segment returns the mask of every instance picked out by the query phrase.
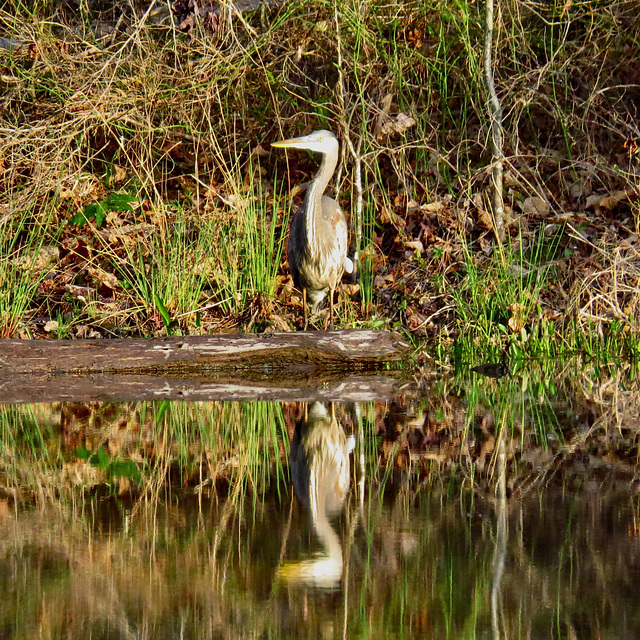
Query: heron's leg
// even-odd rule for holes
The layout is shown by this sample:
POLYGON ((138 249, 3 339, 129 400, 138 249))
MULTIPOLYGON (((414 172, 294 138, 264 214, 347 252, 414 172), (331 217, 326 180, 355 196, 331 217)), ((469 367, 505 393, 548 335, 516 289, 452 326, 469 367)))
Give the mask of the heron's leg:
POLYGON ((307 317, 307 293, 306 288, 303 287, 302 291, 303 295, 303 312, 304 326, 303 330, 307 331, 307 326, 308 322, 307 317))
POLYGON ((329 327, 332 331, 334 328, 334 311, 333 307, 334 295, 335 288, 330 288, 329 290, 329 294, 330 316, 330 323, 329 327))

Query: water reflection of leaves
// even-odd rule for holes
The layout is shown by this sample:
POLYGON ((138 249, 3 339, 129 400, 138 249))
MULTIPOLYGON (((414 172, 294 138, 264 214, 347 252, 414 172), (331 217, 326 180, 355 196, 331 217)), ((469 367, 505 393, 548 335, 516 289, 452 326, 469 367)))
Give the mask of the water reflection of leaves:
POLYGON ((96 453, 91 453, 84 445, 76 450, 76 455, 81 459, 100 469, 106 473, 109 479, 116 478, 126 478, 136 482, 140 482, 142 476, 140 470, 135 462, 131 460, 120 460, 110 457, 104 447, 100 447, 96 453))

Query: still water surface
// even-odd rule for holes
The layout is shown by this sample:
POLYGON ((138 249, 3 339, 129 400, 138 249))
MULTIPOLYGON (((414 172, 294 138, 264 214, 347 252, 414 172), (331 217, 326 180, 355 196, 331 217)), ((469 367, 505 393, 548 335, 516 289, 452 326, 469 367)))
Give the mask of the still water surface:
MULTIPOLYGON (((236 505, 184 496, 133 517, 131 505, 98 500, 88 512, 71 519, 70 514, 29 510, 4 514, 2 520, 1 603, 3 637, 144 638, 441 638, 493 637, 491 601, 496 519, 491 505, 427 499, 409 502, 401 498, 368 502, 360 515, 354 507, 331 523, 343 554, 334 558, 315 532, 304 509, 270 497, 255 507, 247 503, 241 516, 236 505), (325 564, 329 559, 343 566, 340 580, 321 585, 304 577, 310 563, 325 564)), ((634 638, 640 635, 639 607, 640 547, 636 529, 637 507, 630 499, 552 493, 509 506, 505 569, 497 602, 501 638, 634 638)))
POLYGON ((494 381, 478 396, 447 391, 415 403, 404 399, 369 405, 197 403, 60 404, 1 407, 2 461, 0 471, 0 638, 640 638, 640 514, 633 470, 619 451, 627 423, 615 433, 597 425, 601 415, 584 399, 561 391, 499 404, 494 381))

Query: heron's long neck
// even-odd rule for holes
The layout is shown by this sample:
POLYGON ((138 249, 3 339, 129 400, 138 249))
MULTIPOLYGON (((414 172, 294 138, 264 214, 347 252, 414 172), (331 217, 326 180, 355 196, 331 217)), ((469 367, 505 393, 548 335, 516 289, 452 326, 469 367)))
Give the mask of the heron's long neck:
POLYGON ((318 227, 319 223, 318 218, 322 211, 321 204, 322 197, 337 164, 338 158, 338 148, 322 156, 322 163, 315 177, 310 184, 307 190, 306 197, 306 232, 308 245, 312 252, 318 245, 318 227))

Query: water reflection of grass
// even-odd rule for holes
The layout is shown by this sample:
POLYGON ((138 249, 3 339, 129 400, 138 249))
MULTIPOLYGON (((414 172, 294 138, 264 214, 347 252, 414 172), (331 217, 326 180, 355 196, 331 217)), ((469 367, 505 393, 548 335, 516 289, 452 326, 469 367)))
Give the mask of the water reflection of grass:
POLYGON ((260 496, 270 487, 283 488, 287 477, 286 466, 288 446, 283 446, 284 422, 280 405, 272 403, 139 403, 119 404, 108 403, 0 406, 0 445, 3 454, 0 470, 4 492, 17 498, 29 501, 33 498, 70 499, 98 486, 108 486, 114 494, 154 495, 170 486, 194 486, 203 491, 215 491, 219 483, 241 487, 244 493, 260 496))
MULTIPOLYGON (((393 500, 377 495, 364 503, 349 547, 345 545, 346 569, 342 589, 331 593, 282 586, 274 580, 284 538, 292 548, 304 547, 309 534, 308 514, 289 502, 267 499, 254 513, 228 501, 184 497, 179 501, 160 499, 152 512, 133 514, 124 502, 120 505, 129 523, 111 530, 110 500, 104 500, 73 516, 58 509, 4 511, 0 523, 0 583, 4 595, 0 623, 14 637, 236 638, 240 637, 291 638, 344 637, 383 638, 469 638, 490 636, 489 596, 494 535, 494 511, 490 501, 424 497, 417 503, 404 493, 393 500)), ((579 629, 591 637, 640 629, 632 583, 640 561, 636 541, 627 528, 637 515, 637 507, 612 493, 576 495, 562 491, 511 502, 509 513, 509 548, 500 606, 503 637, 561 637, 579 629)), ((341 540, 348 541, 348 526, 355 504, 342 520, 341 540)))
MULTIPOLYGON (((546 480, 590 451, 591 469, 613 463, 616 470, 628 474, 638 452, 634 437, 637 411, 637 383, 623 370, 573 364, 572 376, 564 377, 566 365, 552 373, 546 366, 532 367, 496 381, 471 374, 436 379, 421 396, 400 398, 386 408, 372 404, 362 407, 360 426, 343 414, 347 430, 359 436, 367 482, 385 492, 404 482, 415 492, 436 487, 446 492, 464 485, 476 489, 491 485, 496 439, 504 425, 508 438, 507 455, 515 473, 512 477, 513 490, 546 480)), ((5 492, 21 499, 70 497, 99 486, 109 486, 112 493, 152 494, 170 487, 191 487, 206 492, 234 489, 241 495, 249 494, 258 499, 268 487, 281 492, 286 486, 287 433, 292 427, 281 406, 272 404, 140 403, 117 405, 95 403, 91 405, 50 405, 0 408, 0 443, 3 453, 0 471, 5 492)))
MULTIPOLYGON (((390 407, 364 405, 359 415, 337 408, 341 422, 358 436, 352 489, 343 515, 331 522, 342 543, 345 570, 340 590, 320 592, 277 582, 278 567, 319 550, 309 515, 286 491, 288 443, 297 410, 293 405, 181 403, 147 403, 0 407, 0 585, 7 596, 0 611, 0 625, 18 637, 114 637, 269 638, 336 637, 397 638, 486 637, 491 629, 490 595, 495 531, 495 441, 503 434, 507 456, 509 544, 500 605, 504 637, 539 637, 546 632, 570 635, 576 628, 595 633, 617 629, 616 619, 605 612, 626 605, 625 589, 640 563, 637 552, 638 510, 618 465, 599 475, 597 464, 575 450, 586 446, 590 456, 607 441, 615 448, 615 429, 598 439, 595 408, 585 415, 583 405, 606 395, 607 384, 557 378, 532 383, 542 371, 498 380, 457 378, 435 382, 421 400, 399 399, 390 407), (116 474, 120 461, 136 465, 141 479, 116 474), (542 490, 553 472, 560 491, 542 490), (91 456, 77 455, 82 446, 91 456)), ((640 629, 640 624, 627 612, 628 629, 640 629)), ((618 380, 618 397, 627 391, 618 380)))
MULTIPOLYGON (((366 483, 382 493, 405 486, 414 494, 437 490, 446 493, 465 487, 473 491, 492 491, 497 439, 505 432, 512 491, 524 491, 533 484, 549 481, 559 470, 570 468, 586 456, 593 472, 612 464, 616 473, 631 474, 637 455, 637 382, 629 365, 608 367, 577 360, 568 363, 530 362, 518 368, 511 363, 512 374, 496 380, 479 376, 462 367, 457 377, 432 377, 420 394, 398 397, 388 405, 364 404, 357 413, 340 409, 340 418, 348 433, 357 435, 359 451, 356 462, 366 483)), ((176 488, 188 488, 206 494, 231 492, 241 498, 250 494, 255 505, 268 491, 287 492, 287 459, 295 406, 266 403, 117 403, 0 406, 1 490, 19 501, 73 499, 100 487, 115 494, 148 499, 176 488)))
POLYGON ((466 477, 470 485, 478 489, 490 484, 496 453, 496 441, 503 427, 507 434, 507 454, 512 471, 511 490, 523 490, 532 483, 545 482, 561 469, 570 468, 584 456, 590 458, 589 471, 612 464, 615 474, 632 475, 636 457, 638 363, 632 361, 603 363, 581 356, 564 361, 507 359, 511 374, 499 379, 486 378, 471 372, 469 366, 486 361, 497 361, 500 356, 482 355, 464 353, 455 378, 425 378, 425 391, 420 398, 391 408, 393 412, 399 414, 397 432, 392 438, 396 443, 394 457, 404 458, 404 465, 425 474, 424 486, 431 486, 434 481, 444 487, 449 473, 466 477))

